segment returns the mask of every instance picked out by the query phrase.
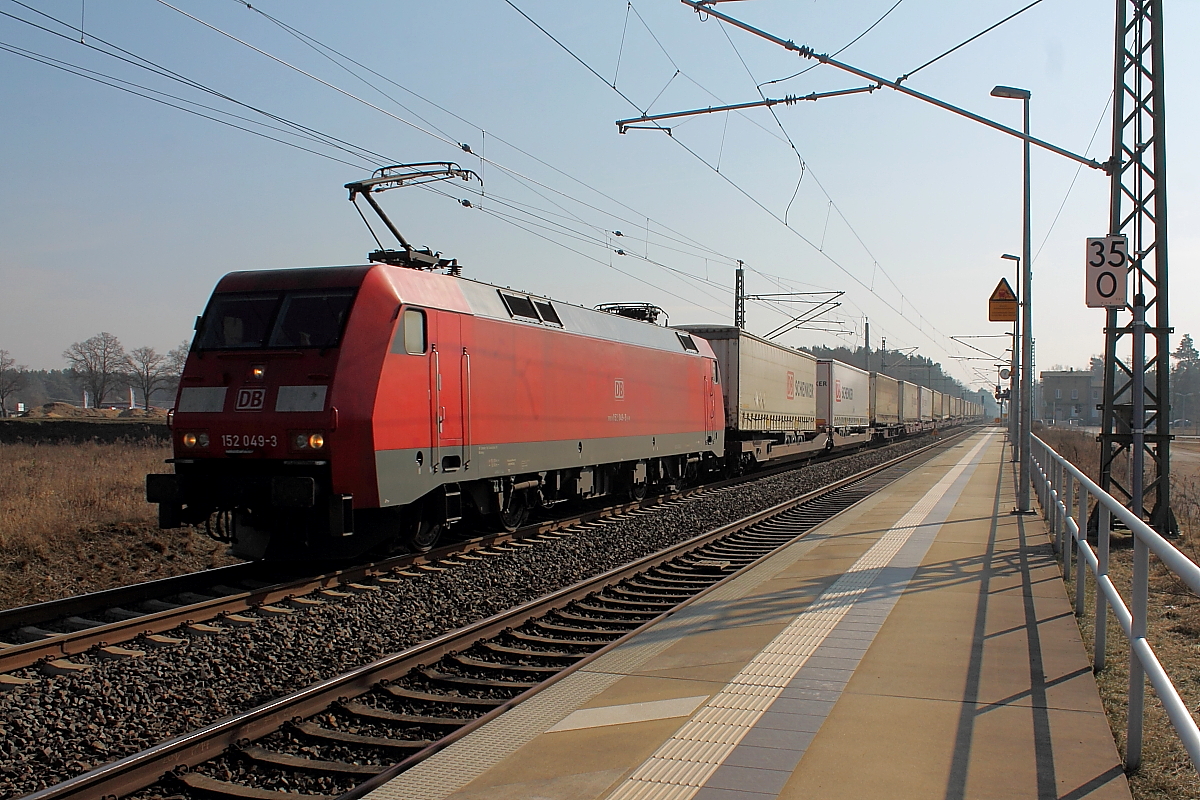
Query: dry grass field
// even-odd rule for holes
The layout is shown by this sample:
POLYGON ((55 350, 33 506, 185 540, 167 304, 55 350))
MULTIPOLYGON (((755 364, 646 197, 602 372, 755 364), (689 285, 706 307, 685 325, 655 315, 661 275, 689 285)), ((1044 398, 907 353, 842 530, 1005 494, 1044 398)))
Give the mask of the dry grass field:
MULTIPOLYGON (((1200 599, 1152 557, 1148 620, 1148 639, 1194 717, 1200 705, 1200 599)), ((1147 687, 1147 707, 1142 767, 1129 776, 1134 797, 1140 800, 1200 798, 1200 780, 1154 692, 1147 687)), ((1200 560, 1200 445, 1178 442, 1172 444, 1172 503, 1182 534, 1173 544, 1195 561, 1200 560)), ((1118 748, 1124 754, 1126 726, 1129 651, 1124 635, 1110 613, 1107 628, 1107 665, 1096 677, 1118 748)), ((1098 478, 1099 448, 1094 437, 1076 431, 1048 428, 1037 432, 1040 437, 1092 478, 1098 478)), ((1131 594, 1132 541, 1128 535, 1113 534, 1109 576, 1127 602, 1131 594)), ((1087 580, 1087 612, 1078 619, 1090 654, 1094 640, 1094 584, 1087 580)), ((1074 582, 1068 580, 1068 590, 1073 598, 1074 582)))
POLYGON ((169 446, 151 442, 107 444, 0 444, 0 609, 231 563, 222 546, 194 530, 159 531, 155 523, 156 507, 144 501, 145 474, 164 470, 163 460, 171 455, 169 446))

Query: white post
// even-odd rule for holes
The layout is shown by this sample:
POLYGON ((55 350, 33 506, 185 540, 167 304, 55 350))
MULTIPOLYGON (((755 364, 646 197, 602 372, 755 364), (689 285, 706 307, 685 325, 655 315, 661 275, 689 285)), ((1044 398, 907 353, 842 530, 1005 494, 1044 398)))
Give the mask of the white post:
POLYGON ((1081 554, 1083 545, 1087 537, 1087 523, 1088 493, 1085 485, 1081 480, 1077 486, 1078 509, 1077 513, 1078 529, 1078 534, 1076 542, 1075 599, 1075 612, 1077 616, 1083 616, 1085 607, 1086 569, 1086 563, 1081 554))
MULTIPOLYGON (((1095 673, 1105 668, 1106 648, 1107 601, 1102 592, 1097 588, 1095 600, 1095 619, 1094 628, 1095 644, 1093 663, 1095 673)), ((1111 521, 1111 510, 1101 502, 1098 516, 1097 587, 1101 576, 1107 576, 1109 565, 1109 552, 1111 521)))

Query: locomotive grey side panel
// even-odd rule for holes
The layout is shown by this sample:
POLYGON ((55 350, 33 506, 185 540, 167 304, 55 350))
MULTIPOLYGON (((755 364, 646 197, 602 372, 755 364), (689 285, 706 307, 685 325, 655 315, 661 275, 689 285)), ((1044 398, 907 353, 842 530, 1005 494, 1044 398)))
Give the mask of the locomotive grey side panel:
POLYGON ((449 472, 432 469, 430 448, 375 451, 377 479, 382 506, 403 505, 417 500, 443 484, 657 458, 694 453, 710 453, 716 457, 724 453, 724 431, 717 431, 711 444, 707 443, 705 431, 653 436, 636 436, 600 439, 474 445, 469 448, 469 459, 464 469, 449 472))

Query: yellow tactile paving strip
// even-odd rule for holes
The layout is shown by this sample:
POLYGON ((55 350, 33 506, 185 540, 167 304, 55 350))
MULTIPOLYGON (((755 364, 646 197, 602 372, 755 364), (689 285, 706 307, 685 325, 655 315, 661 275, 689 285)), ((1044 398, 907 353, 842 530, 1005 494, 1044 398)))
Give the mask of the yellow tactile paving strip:
POLYGON ((833 584, 794 620, 669 740, 610 796, 610 800, 687 800, 695 795, 756 725, 836 627, 877 578, 993 437, 989 435, 983 437, 923 497, 833 584))

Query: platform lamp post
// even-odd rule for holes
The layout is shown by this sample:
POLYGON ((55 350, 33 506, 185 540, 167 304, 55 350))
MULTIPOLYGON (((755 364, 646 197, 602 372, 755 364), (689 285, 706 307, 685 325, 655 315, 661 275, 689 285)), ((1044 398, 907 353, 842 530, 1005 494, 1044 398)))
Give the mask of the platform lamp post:
MULTIPOLYGON (((1021 329, 1019 313, 1013 322, 1012 339, 1012 354, 1010 376, 1010 439, 1012 447, 1012 462, 1020 462, 1023 449, 1023 443, 1020 436, 1019 415, 1019 409, 1023 406, 1019 381, 1021 361, 1020 355, 1021 329)), ((1016 261, 1016 280, 1018 287, 1021 287, 1021 257, 1009 254, 1002 254, 1001 259, 1016 261)), ((1024 298, 1024 289, 1018 289, 1019 298, 1024 298)))
POLYGON ((1030 453, 1032 414, 1032 381, 1031 274, 1030 147, 1029 139, 1030 119, 1029 101, 1032 94, 1027 90, 997 85, 991 92, 992 97, 1023 100, 1023 132, 1026 138, 1023 143, 1023 227, 1021 264, 1023 272, 1020 302, 1021 316, 1021 360, 1025 366, 1021 379, 1019 447, 1021 456, 1016 513, 1030 513, 1030 453))

